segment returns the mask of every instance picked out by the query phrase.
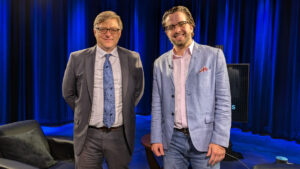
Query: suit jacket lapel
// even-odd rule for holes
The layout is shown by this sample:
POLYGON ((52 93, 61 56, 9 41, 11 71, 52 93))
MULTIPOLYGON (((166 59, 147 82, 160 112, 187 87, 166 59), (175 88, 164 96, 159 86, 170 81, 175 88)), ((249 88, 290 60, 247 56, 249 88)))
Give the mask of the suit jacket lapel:
POLYGON ((118 51, 120 62, 122 77, 122 98, 124 101, 127 92, 128 84, 128 77, 127 79, 129 71, 127 70, 129 69, 128 64, 128 57, 127 53, 123 51, 120 47, 118 47, 118 51))
POLYGON ((173 70, 174 70, 173 63, 173 58, 172 60, 173 55, 172 51, 173 50, 169 51, 167 58, 168 64, 167 71, 171 72, 170 73, 170 77, 173 84, 174 87, 174 83, 173 70))
POLYGON ((201 59, 200 49, 199 49, 200 47, 195 41, 194 46, 190 62, 188 71, 187 78, 189 77, 190 73, 196 66, 200 61, 197 60, 200 59, 201 59))
POLYGON ((89 51, 87 56, 86 57, 85 64, 85 68, 87 84, 89 94, 91 102, 93 99, 93 92, 94 76, 95 59, 96 53, 96 46, 93 47, 89 49, 91 50, 89 51))

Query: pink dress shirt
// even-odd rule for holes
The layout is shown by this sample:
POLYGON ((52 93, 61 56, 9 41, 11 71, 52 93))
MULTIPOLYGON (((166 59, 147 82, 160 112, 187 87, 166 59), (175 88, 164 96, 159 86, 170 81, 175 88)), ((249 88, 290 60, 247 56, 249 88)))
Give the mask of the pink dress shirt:
POLYGON ((175 108, 174 123, 174 127, 179 129, 184 128, 188 128, 187 116, 186 111, 185 86, 188 73, 188 70, 194 44, 194 40, 189 47, 186 50, 182 56, 175 55, 174 52, 174 48, 173 51, 173 66, 174 70, 173 72, 175 91, 175 108))

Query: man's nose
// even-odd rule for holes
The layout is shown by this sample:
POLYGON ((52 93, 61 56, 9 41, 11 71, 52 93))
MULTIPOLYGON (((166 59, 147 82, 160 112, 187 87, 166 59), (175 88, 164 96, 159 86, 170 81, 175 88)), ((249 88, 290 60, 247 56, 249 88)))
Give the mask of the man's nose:
POLYGON ((177 32, 179 32, 181 29, 182 28, 178 25, 175 25, 174 31, 177 32))
POLYGON ((111 30, 106 30, 108 31, 104 34, 107 36, 111 36, 112 35, 110 31, 111 30))

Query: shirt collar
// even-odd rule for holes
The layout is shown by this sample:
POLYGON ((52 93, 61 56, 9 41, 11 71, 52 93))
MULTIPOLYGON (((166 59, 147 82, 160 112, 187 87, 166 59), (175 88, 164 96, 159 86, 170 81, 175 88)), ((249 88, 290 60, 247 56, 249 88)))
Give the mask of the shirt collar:
POLYGON ((105 56, 107 54, 111 54, 111 56, 118 57, 117 47, 116 47, 109 53, 108 53, 101 48, 100 48, 97 44, 96 51, 100 57, 101 58, 105 56))
POLYGON ((188 48, 191 55, 192 55, 193 50, 195 42, 194 44, 194 39, 188 48))

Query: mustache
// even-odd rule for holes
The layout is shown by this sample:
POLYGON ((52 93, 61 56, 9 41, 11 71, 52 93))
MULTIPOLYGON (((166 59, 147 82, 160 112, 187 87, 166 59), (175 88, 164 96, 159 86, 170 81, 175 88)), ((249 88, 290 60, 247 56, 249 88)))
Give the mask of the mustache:
POLYGON ((185 33, 175 33, 173 37, 175 37, 175 38, 180 35, 181 35, 185 36, 185 33))

